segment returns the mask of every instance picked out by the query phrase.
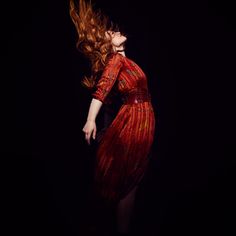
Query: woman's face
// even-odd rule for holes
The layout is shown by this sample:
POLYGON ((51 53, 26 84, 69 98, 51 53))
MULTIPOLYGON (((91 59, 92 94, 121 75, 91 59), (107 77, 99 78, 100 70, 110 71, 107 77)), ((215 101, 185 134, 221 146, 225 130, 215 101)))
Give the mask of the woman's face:
POLYGON ((119 32, 117 31, 106 31, 106 37, 111 40, 112 45, 116 47, 120 47, 127 39, 126 37, 119 32))

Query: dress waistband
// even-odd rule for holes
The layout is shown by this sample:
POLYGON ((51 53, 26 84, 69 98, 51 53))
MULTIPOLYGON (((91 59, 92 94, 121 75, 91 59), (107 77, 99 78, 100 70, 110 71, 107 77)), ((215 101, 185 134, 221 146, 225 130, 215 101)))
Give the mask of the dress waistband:
POLYGON ((146 90, 140 89, 137 89, 133 90, 127 93, 122 95, 122 98, 121 98, 124 104, 132 104, 146 102, 151 100, 151 96, 150 93, 146 90))

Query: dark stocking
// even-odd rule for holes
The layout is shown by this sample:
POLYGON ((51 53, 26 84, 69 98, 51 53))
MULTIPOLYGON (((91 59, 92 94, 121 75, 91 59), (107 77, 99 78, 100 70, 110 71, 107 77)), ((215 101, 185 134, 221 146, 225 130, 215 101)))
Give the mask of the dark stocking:
POLYGON ((129 232, 130 221, 132 216, 134 205, 137 186, 134 189, 129 192, 127 196, 120 200, 120 202, 118 203, 116 215, 117 223, 117 231, 124 234, 129 232))

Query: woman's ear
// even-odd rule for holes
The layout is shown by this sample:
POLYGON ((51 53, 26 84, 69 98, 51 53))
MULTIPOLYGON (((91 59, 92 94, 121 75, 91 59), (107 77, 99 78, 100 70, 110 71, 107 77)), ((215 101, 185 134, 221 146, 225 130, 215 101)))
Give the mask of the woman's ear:
POLYGON ((105 32, 105 36, 107 39, 111 39, 111 35, 110 35, 109 31, 107 31, 105 32))

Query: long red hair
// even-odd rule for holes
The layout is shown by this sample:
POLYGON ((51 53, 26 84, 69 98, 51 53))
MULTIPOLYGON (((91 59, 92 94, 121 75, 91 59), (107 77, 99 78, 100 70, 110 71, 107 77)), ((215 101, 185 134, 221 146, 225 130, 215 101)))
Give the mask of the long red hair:
POLYGON ((84 77, 82 81, 82 85, 90 89, 94 88, 96 84, 97 79, 101 73, 104 68, 109 55, 109 54, 113 52, 111 41, 106 38, 105 32, 109 30, 113 30, 113 26, 112 22, 109 22, 108 18, 102 14, 100 10, 96 12, 93 9, 91 2, 87 2, 84 0, 79 0, 79 2, 75 2, 75 0, 70 0, 70 16, 76 28, 78 35, 78 40, 76 44, 77 49, 85 55, 90 60, 91 64, 91 73, 90 77, 84 77))

